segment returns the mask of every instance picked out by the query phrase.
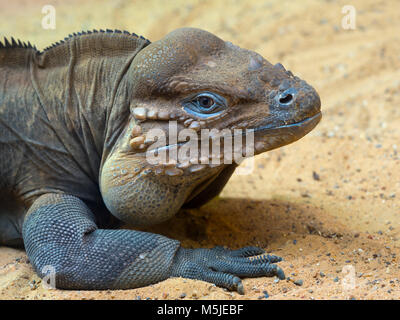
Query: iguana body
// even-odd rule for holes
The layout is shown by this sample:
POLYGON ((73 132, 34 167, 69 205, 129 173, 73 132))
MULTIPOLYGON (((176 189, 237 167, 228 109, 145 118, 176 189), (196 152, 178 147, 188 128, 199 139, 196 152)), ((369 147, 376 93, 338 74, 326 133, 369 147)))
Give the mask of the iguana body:
MULTIPOLYGON (((183 249, 177 241, 158 235, 130 230, 105 229, 116 220, 138 225, 158 223, 171 217, 183 206, 198 206, 217 196, 235 169, 235 164, 206 165, 203 159, 190 155, 187 161, 149 164, 145 155, 155 140, 149 139, 151 130, 160 129, 168 135, 169 121, 176 121, 178 133, 187 128, 199 133, 201 129, 254 129, 256 154, 293 142, 312 130, 320 119, 320 100, 314 89, 279 65, 273 66, 256 53, 232 45, 205 31, 187 28, 174 31, 161 40, 152 43, 136 35, 118 31, 90 32, 74 35, 40 53, 31 46, 12 41, 0 46, 0 244, 16 246, 23 243, 33 266, 40 276, 44 275, 44 267, 50 265, 55 268, 57 288, 86 289, 122 289, 143 286, 175 276, 199 279, 242 292, 243 288, 239 277, 284 275, 282 270, 274 264, 281 258, 265 255, 263 250, 255 247, 231 250, 218 247, 213 249, 183 249)), ((181 148, 181 142, 167 144, 169 155, 174 147, 181 148)))

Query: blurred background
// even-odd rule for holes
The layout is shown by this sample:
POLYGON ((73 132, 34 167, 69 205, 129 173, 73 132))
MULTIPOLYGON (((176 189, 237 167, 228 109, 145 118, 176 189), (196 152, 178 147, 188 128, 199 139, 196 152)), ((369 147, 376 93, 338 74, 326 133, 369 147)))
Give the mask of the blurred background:
MULTIPOLYGON (((315 87, 321 96, 323 117, 318 127, 307 136, 294 144, 257 156, 255 173, 247 176, 235 175, 218 198, 200 209, 182 212, 171 221, 152 230, 183 241, 184 245, 192 247, 222 245, 237 247, 249 244, 265 247, 286 258, 282 265, 290 276, 304 280, 304 286, 296 286, 292 282, 276 283, 271 279, 245 279, 246 298, 258 298, 264 289, 268 290, 270 298, 339 298, 399 298, 400 176, 398 150, 400 143, 400 1, 352 0, 339 1, 331 0, 233 0, 229 1, 203 0, 194 1, 182 0, 167 1, 155 0, 82 1, 20 0, 8 1, 0 0, 0 35, 32 42, 40 50, 74 32, 102 28, 129 30, 154 42, 178 27, 196 27, 208 30, 225 40, 259 53, 273 64, 279 62, 315 87), (349 290, 342 286, 342 267, 348 263, 354 267, 357 286, 349 290), (42 22, 47 13, 41 11, 46 4, 55 8, 55 29, 43 29, 42 22), (355 11, 347 10, 349 4, 355 11)), ((150 288, 125 291, 114 296, 118 298, 131 298, 135 295, 164 298, 176 298, 185 290, 186 298, 242 298, 202 283, 172 279, 150 288)), ((30 291, 27 282, 37 279, 30 268, 21 267, 0 275, 0 296, 11 298, 46 298, 45 290, 30 291)), ((103 292, 79 293, 58 291, 46 296, 53 298, 110 298, 103 292)), ((0 264, 6 265, 24 253, 0 247, 0 264)))

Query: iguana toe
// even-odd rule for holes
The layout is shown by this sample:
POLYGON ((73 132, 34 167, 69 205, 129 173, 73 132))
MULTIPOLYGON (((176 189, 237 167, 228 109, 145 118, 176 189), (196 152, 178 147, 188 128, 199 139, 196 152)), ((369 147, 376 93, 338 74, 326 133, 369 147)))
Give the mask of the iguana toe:
POLYGON ((175 276, 206 281, 228 289, 236 291, 243 295, 244 291, 240 277, 257 277, 266 276, 270 277, 275 276, 282 280, 286 278, 282 269, 273 263, 282 261, 282 258, 274 255, 266 255, 262 249, 255 247, 247 247, 236 250, 231 250, 220 247, 216 247, 212 249, 188 249, 180 248, 177 253, 176 258, 172 267, 172 272, 171 276, 175 276))

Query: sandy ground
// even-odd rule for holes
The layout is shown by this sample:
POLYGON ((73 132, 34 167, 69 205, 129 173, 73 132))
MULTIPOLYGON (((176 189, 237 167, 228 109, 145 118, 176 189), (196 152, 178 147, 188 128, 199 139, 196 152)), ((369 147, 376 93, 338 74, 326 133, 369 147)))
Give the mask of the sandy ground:
POLYGON ((183 245, 191 247, 225 245, 235 248, 246 245, 258 245, 285 258, 281 264, 290 280, 278 281, 273 278, 244 279, 245 295, 241 296, 203 282, 181 279, 170 279, 149 287, 123 291, 66 291, 45 289, 29 263, 24 251, 0 247, 0 299, 187 299, 265 299, 265 290, 271 299, 400 299, 400 225, 400 173, 399 169, 400 103, 400 1, 352 0, 357 11, 356 30, 346 30, 341 27, 342 8, 348 1, 285 0, 267 1, 87 1, 83 2, 26 1, 0 2, 0 34, 28 40, 42 48, 72 32, 95 28, 114 28, 125 29, 155 40, 177 27, 188 26, 204 28, 243 47, 257 51, 273 63, 280 62, 316 88, 322 99, 323 120, 313 132, 295 144, 258 156, 255 160, 255 171, 250 175, 235 175, 218 198, 198 210, 182 211, 174 219, 150 230, 181 240, 183 245), (41 25, 41 9, 43 4, 53 4, 57 11, 57 30, 42 30, 41 25))

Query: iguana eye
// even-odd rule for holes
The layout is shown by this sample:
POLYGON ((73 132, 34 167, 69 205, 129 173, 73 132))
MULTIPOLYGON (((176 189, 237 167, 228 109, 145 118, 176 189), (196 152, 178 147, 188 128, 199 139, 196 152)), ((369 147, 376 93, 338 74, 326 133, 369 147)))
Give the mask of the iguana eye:
POLYGON ((221 113, 222 111, 226 109, 227 105, 226 100, 222 97, 217 94, 209 92, 204 92, 186 99, 182 103, 183 107, 187 112, 203 118, 214 116, 221 113))
POLYGON ((211 98, 207 96, 200 96, 198 99, 198 101, 201 107, 206 109, 211 108, 214 104, 214 100, 211 98))

